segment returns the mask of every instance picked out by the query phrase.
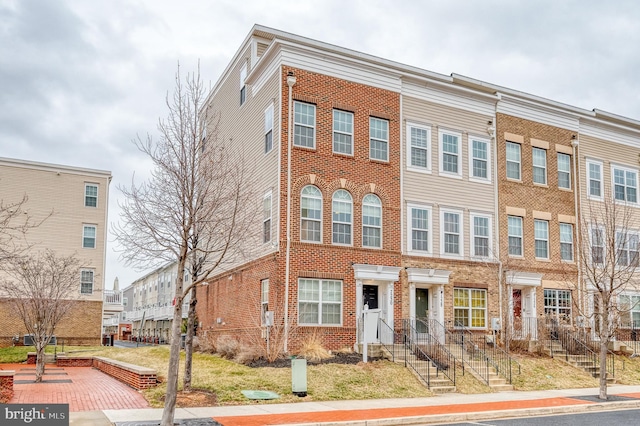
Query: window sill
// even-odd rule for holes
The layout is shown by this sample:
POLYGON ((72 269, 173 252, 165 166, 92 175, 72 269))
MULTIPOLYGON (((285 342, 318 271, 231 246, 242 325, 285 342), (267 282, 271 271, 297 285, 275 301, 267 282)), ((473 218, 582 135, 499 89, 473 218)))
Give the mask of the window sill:
POLYGON ((439 174, 440 176, 450 178, 462 180, 462 175, 453 173, 445 172, 441 170, 440 170, 439 174))
POLYGON ((472 182, 489 185, 492 184, 491 180, 487 179, 478 178, 474 177, 470 177, 468 181, 472 182))
POLYGON ((389 165, 389 160, 385 160, 369 158, 368 160, 371 162, 385 165, 389 165))
POLYGON ((339 152, 332 151, 332 155, 340 157, 348 158, 352 159, 356 158, 354 156, 354 154, 341 153, 339 152))
POLYGON ((433 257, 433 253, 432 252, 422 251, 411 250, 407 250, 406 254, 412 256, 431 257, 433 257))
POLYGON ((552 261, 548 258, 541 258, 535 257, 535 260, 541 262, 549 263, 552 261))
POLYGON ((421 168, 413 167, 408 166, 406 169, 408 171, 414 172, 416 173, 427 174, 431 175, 432 174, 432 170, 430 169, 425 169, 421 168))
POLYGON ((442 258, 453 259, 464 259, 464 256, 459 254, 445 253, 440 253, 440 257, 442 258))
POLYGON ((506 180, 510 182, 518 183, 522 183, 522 180, 520 179, 518 179, 506 177, 506 180))
POLYGON ((574 191, 570 188, 558 187, 558 190, 565 192, 571 193, 574 191))
POLYGON ((548 188, 549 188, 548 184, 544 183, 541 183, 533 182, 533 185, 537 187, 548 188))
POLYGON ((523 259, 525 258, 524 255, 516 255, 508 254, 508 258, 517 259, 523 259))
POLYGON ((316 151, 316 147, 310 147, 298 145, 292 144, 293 149, 298 149, 308 151, 316 151))

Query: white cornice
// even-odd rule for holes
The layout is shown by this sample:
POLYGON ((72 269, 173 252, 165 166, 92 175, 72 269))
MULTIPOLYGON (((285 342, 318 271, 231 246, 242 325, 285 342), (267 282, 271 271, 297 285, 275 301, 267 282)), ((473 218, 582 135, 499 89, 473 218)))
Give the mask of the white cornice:
POLYGON ((543 275, 538 273, 520 271, 508 270, 506 273, 506 280, 508 284, 516 286, 540 286, 542 279, 543 275))
POLYGON ((387 281, 395 282, 399 280, 399 275, 400 267, 396 267, 380 265, 358 264, 353 265, 355 280, 364 280, 387 281))
POLYGON ((449 277, 452 271, 446 270, 433 269, 411 268, 407 268, 408 280, 410 283, 431 284, 439 284, 444 285, 449 283, 449 277))

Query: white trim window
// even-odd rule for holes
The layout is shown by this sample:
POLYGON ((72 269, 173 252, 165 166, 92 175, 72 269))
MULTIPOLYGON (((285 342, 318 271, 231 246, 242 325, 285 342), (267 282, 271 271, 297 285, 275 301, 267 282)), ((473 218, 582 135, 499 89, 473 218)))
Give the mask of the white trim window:
POLYGON ((246 86, 245 82, 247 75, 247 62, 245 62, 242 67, 240 71, 240 104, 241 106, 245 103, 246 99, 246 86))
POLYGON ((90 249, 96 248, 96 244, 97 226, 95 225, 83 225, 83 240, 82 247, 85 248, 92 248, 90 249))
POLYGON ((561 260, 568 262, 573 262, 574 258, 573 245, 573 225, 569 223, 559 223, 560 239, 560 250, 561 260))
POLYGON ((389 155, 388 149, 389 141, 389 124, 388 120, 381 119, 373 117, 370 117, 370 159, 384 161, 388 161, 389 155))
POLYGON ((616 231, 616 241, 617 255, 616 264, 619 266, 629 266, 635 268, 639 266, 639 237, 638 233, 624 230, 616 231))
POLYGON ((604 263, 605 251, 604 230, 596 226, 592 226, 590 233, 591 257, 591 262, 597 265, 601 265, 604 263))
POLYGON ((264 326, 266 325, 266 314, 269 310, 269 279, 262 279, 261 282, 261 325, 264 326))
POLYGON ((571 318, 571 291, 567 290, 549 289, 544 289, 544 312, 546 316, 560 320, 569 321, 571 318))
POLYGON ((475 214, 470 214, 471 230, 471 256, 486 258, 490 256, 491 252, 491 218, 490 216, 475 214))
POLYGON ((353 154, 353 123, 354 117, 353 113, 335 109, 333 111, 333 152, 336 153, 352 156, 353 154))
POLYGON ((316 186, 308 185, 301 190, 301 224, 300 237, 301 241, 312 242, 321 242, 322 230, 322 195, 320 191, 316 186))
POLYGON ((273 147, 273 135, 274 113, 274 105, 272 104, 264 111, 265 125, 264 123, 265 141, 264 147, 265 149, 264 153, 269 153, 273 147))
POLYGON ((408 169, 416 171, 431 172, 431 130, 429 127, 412 124, 407 124, 407 161, 408 169))
POLYGON ((491 182, 490 153, 490 145, 488 141, 479 138, 469 137, 469 173, 470 179, 485 182, 491 182))
POLYGON ((619 297, 621 324, 622 327, 632 327, 636 329, 640 328, 640 295, 634 294, 624 294, 619 297))
POLYGON ((523 222, 522 217, 518 216, 508 216, 508 254, 511 256, 523 256, 523 222))
POLYGON ((345 190, 341 189, 334 192, 332 202, 332 240, 334 244, 348 245, 352 245, 352 216, 353 204, 351 195, 345 190))
POLYGON ((363 247, 376 248, 381 248, 382 226, 382 204, 379 198, 373 194, 368 194, 363 198, 362 211, 362 243, 363 247))
POLYGON ((507 141, 506 144, 506 175, 507 179, 511 179, 521 181, 521 145, 513 142, 507 141))
POLYGON ((558 188, 571 189, 571 156, 567 154, 563 153, 558 153, 557 159, 558 165, 558 188))
POLYGON ((532 147, 532 154, 533 176, 533 182, 537 184, 546 185, 547 183, 547 152, 545 149, 534 147, 532 147))
POLYGON ((441 255, 462 256, 464 252, 463 249, 463 235, 462 231, 463 227, 462 218, 462 213, 458 211, 446 210, 442 209, 441 212, 441 255))
POLYGON ((80 293, 82 294, 89 295, 93 293, 94 277, 94 269, 80 269, 80 293))
POLYGON ((475 329, 482 329, 486 328, 487 320, 487 291, 483 289, 454 288, 454 327, 463 327, 475 329))
POLYGON ((586 164, 587 168, 588 180, 588 194, 589 198, 597 199, 602 201, 602 168, 603 166, 601 162, 587 160, 586 164))
POLYGON ((295 101, 294 102, 294 145, 297 146, 315 149, 315 145, 316 105, 295 101))
POLYGON ((431 208, 419 206, 408 205, 408 219, 407 223, 409 224, 408 241, 408 250, 411 252, 430 253, 432 245, 431 220, 431 208))
POLYGON ((263 197, 263 243, 267 243, 271 241, 272 217, 272 196, 270 191, 263 197))
POLYGON ((338 280, 328 280, 299 278, 298 281, 298 325, 314 325, 337 326, 342 325, 342 281, 338 280))
POLYGON ((98 185, 96 184, 85 183, 85 187, 84 206, 87 207, 97 207, 98 199, 98 185))
POLYGON ((461 159, 460 161, 461 153, 461 135, 458 133, 451 132, 439 130, 440 162, 440 172, 445 175, 462 176, 461 159))
POLYGON ((612 175, 614 191, 614 200, 635 204, 637 203, 637 171, 632 169, 625 168, 618 166, 612 166, 612 175))
POLYGON ((549 222, 546 220, 540 220, 536 219, 534 222, 534 235, 535 253, 535 257, 539 259, 549 259, 549 222))

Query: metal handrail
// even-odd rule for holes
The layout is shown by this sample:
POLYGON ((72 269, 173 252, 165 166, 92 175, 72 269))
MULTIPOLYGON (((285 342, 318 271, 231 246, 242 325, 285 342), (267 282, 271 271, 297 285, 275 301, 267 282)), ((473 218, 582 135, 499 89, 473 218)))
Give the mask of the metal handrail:
MULTIPOLYGON (((380 342, 383 347, 390 353, 394 362, 398 353, 398 346, 396 345, 403 343, 404 339, 402 338, 401 334, 396 332, 388 325, 384 319, 379 319, 379 332, 380 342)), ((405 367, 406 365, 406 355, 405 357, 405 367)), ((404 344, 402 350, 405 350, 404 344)))
POLYGON ((406 362, 427 384, 430 387, 431 368, 435 368, 436 377, 438 377, 441 373, 451 381, 455 386, 456 380, 456 359, 430 332, 419 333, 411 320, 404 319, 403 322, 403 330, 402 334, 404 339, 405 347, 413 353, 418 360, 427 361, 426 363, 414 363, 408 360, 406 362))

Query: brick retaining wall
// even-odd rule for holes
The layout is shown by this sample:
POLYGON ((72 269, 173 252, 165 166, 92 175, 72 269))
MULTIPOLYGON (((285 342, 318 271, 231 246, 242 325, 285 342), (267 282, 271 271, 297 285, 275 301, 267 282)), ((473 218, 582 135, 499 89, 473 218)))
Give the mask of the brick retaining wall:
POLYGON ((11 370, 4 370, 0 372, 0 403, 8 403, 12 398, 14 394, 13 386, 14 378, 15 371, 11 370))
POLYGON ((157 374, 155 370, 102 357, 93 357, 93 367, 101 371, 138 390, 150 388, 156 386, 157 382, 157 374))

